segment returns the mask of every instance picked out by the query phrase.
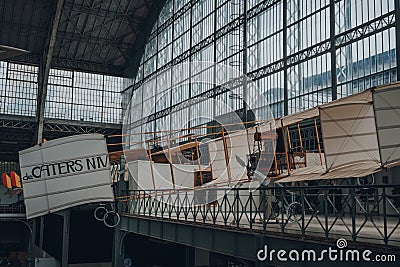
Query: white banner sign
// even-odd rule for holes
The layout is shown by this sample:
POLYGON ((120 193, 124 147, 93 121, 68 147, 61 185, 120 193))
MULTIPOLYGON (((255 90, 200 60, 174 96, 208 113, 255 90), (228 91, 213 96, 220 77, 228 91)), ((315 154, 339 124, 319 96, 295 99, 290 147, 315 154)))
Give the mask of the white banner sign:
POLYGON ((84 134, 52 140, 19 152, 19 156, 24 197, 26 209, 26 215, 28 219, 74 206, 96 202, 105 202, 114 201, 114 196, 112 188, 111 174, 106 143, 104 136, 99 134, 84 134))

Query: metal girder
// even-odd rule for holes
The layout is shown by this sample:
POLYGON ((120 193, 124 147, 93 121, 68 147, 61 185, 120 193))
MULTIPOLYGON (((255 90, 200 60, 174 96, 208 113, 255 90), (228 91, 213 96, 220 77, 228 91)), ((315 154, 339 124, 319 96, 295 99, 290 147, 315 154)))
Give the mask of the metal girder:
MULTIPOLYGON (((89 70, 93 72, 111 74, 115 76, 122 76, 123 72, 123 67, 116 66, 113 62, 119 57, 126 57, 125 51, 129 49, 132 44, 123 41, 123 37, 101 38, 99 34, 103 31, 107 32, 107 36, 112 36, 110 29, 104 31, 107 25, 116 22, 110 16, 106 16, 108 21, 99 19, 94 12, 99 9, 99 14, 107 15, 108 10, 98 6, 85 7, 91 9, 91 13, 96 18, 92 28, 84 28, 84 31, 76 29, 82 14, 86 22, 90 15, 82 12, 75 14, 68 13, 68 9, 64 10, 63 15, 67 18, 61 20, 60 28, 66 28, 66 24, 72 26, 74 32, 58 32, 61 42, 57 47, 65 52, 65 56, 58 54, 62 57, 55 57, 52 65, 81 70, 89 70), (87 47, 92 47, 93 53, 89 59, 83 59, 88 55, 84 52, 89 48, 87 47), (79 42, 75 49, 71 51, 72 42, 79 42), (114 53, 115 57, 109 57, 110 53, 114 53), (92 61, 92 56, 96 57, 92 61), (103 29, 99 32, 97 29, 103 29), (107 49, 105 53, 103 49, 107 49), (98 53, 103 50, 103 53, 98 53), (84 49, 81 48, 83 44, 84 49), (84 53, 77 53, 81 51, 84 53)), ((119 21, 118 30, 124 22, 119 21)), ((64 8, 69 5, 66 2, 64 8)), ((130 20, 136 20, 136 19, 136 18, 130 20)), ((138 21, 136 27, 138 27, 138 21)))
MULTIPOLYGON (((169 62, 152 74, 140 81, 134 85, 133 90, 138 88, 145 82, 151 79, 171 66, 176 65, 182 62, 191 56, 209 45, 219 38, 227 34, 236 29, 244 23, 244 19, 246 16, 248 20, 249 19, 256 16, 269 8, 282 0, 269 0, 269 1, 261 3, 249 10, 248 10, 246 15, 243 14, 230 22, 223 27, 188 50, 178 56, 169 62)), ((149 38, 153 37, 155 33, 163 30, 180 16, 184 14, 191 6, 195 4, 198 0, 192 2, 187 4, 180 9, 176 14, 180 14, 170 18, 153 33, 149 38), (170 19, 174 18, 174 20, 170 19)))
POLYGON ((78 54, 86 58, 87 54, 84 52, 88 49, 93 50, 93 54, 89 57, 89 61, 100 61, 99 63, 105 66, 95 71, 107 72, 117 76, 122 76, 123 72, 122 68, 113 68, 115 62, 119 61, 126 62, 132 42, 124 41, 128 35, 131 40, 137 36, 141 25, 145 18, 149 1, 136 1, 125 6, 121 6, 120 2, 109 1, 108 8, 102 6, 102 2, 95 1, 91 3, 85 2, 80 4, 65 2, 63 12, 64 18, 59 28, 65 28, 67 24, 72 26, 73 32, 61 32, 61 43, 60 48, 65 52, 66 56, 74 61, 80 61, 78 54), (89 18, 95 19, 91 27, 86 27, 83 29, 78 29, 78 22, 80 18, 86 19, 85 25, 89 18), (71 52, 72 46, 72 41, 80 43, 71 52), (104 38, 100 37, 101 33, 111 37, 104 38), (112 27, 117 27, 117 31, 111 31, 112 27), (97 51, 103 51, 99 55, 97 51), (109 63, 113 64, 108 66, 109 63))
MULTIPOLYGON (((176 22, 177 19, 190 9, 197 3, 201 0, 193 0, 191 1, 190 1, 182 7, 176 12, 167 20, 154 31, 149 37, 149 39, 150 39, 156 36, 164 30, 170 25, 176 22)), ((264 11, 273 5, 281 1, 282 0, 267 0, 269 1, 264 1, 261 3, 257 5, 248 11, 246 16, 250 19, 251 18, 256 16, 264 11)), ((245 16, 241 16, 242 18, 245 16)))
MULTIPOLYGON (((152 0, 151 3, 152 8, 149 8, 151 11, 147 17, 146 22, 141 28, 138 34, 140 34, 141 38, 138 38, 133 46, 126 52, 127 58, 125 65, 124 73, 124 77, 135 77, 140 63, 141 58, 143 55, 146 43, 151 33, 152 28, 158 17, 166 1, 167 0, 152 0)), ((148 2, 147 4, 149 7, 150 5, 148 2)))
MULTIPOLYGON (((333 79, 333 85, 347 80, 348 77, 352 77, 352 46, 348 46, 342 49, 336 49, 332 55, 336 57, 336 76, 334 81, 333 79)), ((335 14, 335 28, 338 29, 338 32, 342 33, 346 32, 351 29, 351 13, 350 8, 351 4, 350 0, 344 0, 336 3, 335 14)), ((337 97, 337 89, 332 89, 332 97, 337 97)))
POLYGON ((116 66, 116 65, 96 63, 85 60, 81 60, 68 58, 53 57, 52 65, 57 67, 62 68, 77 70, 89 71, 102 74, 111 75, 119 77, 122 77, 124 69, 123 66, 116 66))
MULTIPOLYGON (((389 12, 389 13, 377 18, 336 36, 335 39, 336 48, 342 47, 361 39, 375 34, 389 28, 394 27, 394 16, 393 12, 389 12)), ((292 66, 319 56, 325 53, 331 49, 331 44, 329 40, 325 40, 308 48, 288 56, 287 66, 292 66)), ((248 74, 251 79, 255 80, 280 71, 284 69, 285 65, 283 60, 279 60, 258 69, 248 74)))
POLYGON ((61 16, 64 0, 58 0, 55 4, 53 17, 49 29, 48 38, 43 52, 41 61, 39 65, 38 85, 37 104, 37 129, 36 140, 38 144, 42 142, 43 137, 44 119, 45 107, 47 92, 47 86, 51 64, 58 26, 61 16))
POLYGON ((279 60, 279 61, 269 64, 255 71, 251 72, 248 75, 250 79, 256 80, 264 77, 277 72, 281 71, 285 66, 285 61, 283 60, 279 60))
MULTIPOLYGON (((30 54, 14 57, 10 62, 40 65, 38 104, 39 108, 42 104, 41 98, 45 95, 41 93, 46 86, 46 67, 50 66, 55 68, 70 69, 110 75, 121 77, 134 77, 132 70, 137 69, 136 62, 140 61, 146 40, 150 33, 153 24, 156 20, 166 0, 108 1, 79 1, 61 0, 57 1, 51 1, 50 5, 46 2, 47 15, 45 20, 50 22, 49 25, 35 25, 31 27, 21 23, 24 18, 29 25, 30 19, 27 20, 32 3, 25 3, 24 13, 20 23, 12 20, 0 22, 6 29, 8 25, 19 33, 13 39, 30 40, 29 45, 30 54), (53 53, 50 57, 50 37, 55 34, 52 30, 55 23, 57 6, 61 12, 61 16, 58 20, 57 36, 53 53), (59 1, 64 3, 58 5, 59 1), (81 57, 82 52, 85 56, 81 57)), ((41 119, 40 112, 43 109, 37 108, 38 126, 41 119)), ((9 12, 13 12, 14 4, 7 6, 9 12)), ((33 5, 45 3, 40 1, 33 5)))
MULTIPOLYGON (((112 134, 119 133, 123 125, 119 124, 99 123, 74 121, 55 119, 46 119, 44 125, 44 132, 62 132, 79 134, 88 133, 93 133, 112 134)), ((21 116, 13 115, 0 115, 0 127, 3 128, 16 129, 20 129, 29 130, 33 132, 36 128, 35 119, 34 117, 21 116)))
POLYGON ((332 88, 331 92, 332 100, 336 100, 337 98, 337 60, 336 51, 337 49, 335 45, 335 27, 336 29, 335 20, 336 22, 335 15, 335 2, 334 0, 330 0, 329 3, 329 10, 330 18, 331 18, 329 22, 330 24, 330 32, 329 37, 330 49, 331 67, 330 65, 331 71, 331 80, 332 88))
MULTIPOLYGON (((267 246, 267 251, 275 250, 275 253, 282 249, 288 252, 292 250, 297 250, 300 254, 305 250, 313 250, 320 256, 322 250, 328 250, 330 246, 333 249, 337 249, 336 244, 321 241, 303 240, 293 237, 286 236, 284 237, 270 235, 252 231, 240 231, 225 229, 218 227, 210 227, 200 223, 191 224, 178 222, 173 220, 162 220, 154 218, 135 216, 122 216, 120 224, 116 230, 115 234, 119 236, 119 241, 122 242, 120 250, 116 249, 113 252, 121 255, 114 255, 114 259, 120 258, 125 252, 135 248, 125 247, 127 243, 123 241, 129 233, 137 234, 166 242, 170 242, 190 247, 192 247, 237 258, 251 261, 257 266, 283 266, 298 266, 300 261, 279 261, 275 254, 271 259, 262 262, 257 259, 257 252, 267 246)), ((330 261, 328 256, 326 256, 318 262, 324 266, 337 266, 337 261, 330 261)), ((354 266, 354 262, 350 261, 340 261, 341 266, 354 266)), ((373 247, 366 247, 374 253, 382 253, 379 248, 373 247)), ((354 244, 349 244, 347 248, 352 249, 356 249, 362 251, 360 247, 355 247, 354 244)), ((384 262, 389 266, 397 266, 395 262, 384 262)), ((307 266, 313 266, 317 262, 308 261, 307 266)))
MULTIPOLYGON (((28 148, 35 144, 35 136, 34 134, 37 126, 35 117, 32 117, 0 114, 0 160, 7 161, 18 161, 18 151, 28 148)), ((44 124, 43 133, 45 138, 49 140, 76 134, 99 133, 106 136, 121 134, 122 126, 118 124, 98 123, 90 122, 70 121, 55 119, 46 119, 44 124)), ((117 135, 107 142, 121 143, 120 138, 117 135)), ((115 146, 109 147, 110 151, 123 149, 119 146, 113 145, 115 146)))
POLYGON ((81 134, 92 133, 99 133, 105 135, 119 134, 122 130, 122 125, 120 124, 98 123, 90 122, 68 121, 56 119, 46 119, 44 126, 44 130, 48 136, 51 133, 81 134))
MULTIPOLYGON (((398 68, 400 65, 400 37, 399 39, 400 33, 400 3, 399 1, 395 1, 395 14, 396 32, 396 37, 397 35, 396 42, 396 64, 398 68)), ((398 69, 397 72, 397 80, 400 81, 400 72, 398 69)))
MULTIPOLYGON (((95 37, 99 38, 102 30, 106 32, 107 36, 111 36, 111 35, 110 31, 111 27, 106 30, 108 25, 114 23, 112 19, 102 18, 96 17, 94 22, 91 28, 83 31, 83 35, 96 35, 95 37), (96 33, 98 30, 97 34, 96 33)), ((104 57, 100 51, 101 51, 106 47, 104 44, 100 50, 96 49, 94 49, 92 53, 89 57, 89 60, 92 61, 93 56, 97 57, 98 58, 103 58, 102 62, 105 63, 109 60, 109 56, 111 48, 108 48, 107 53, 106 52, 104 57)), ((118 49, 119 55, 114 53, 112 61, 113 60, 114 61, 122 56, 124 59, 124 63, 126 59, 123 55, 122 49, 118 49)), ((86 44, 84 52, 85 51, 86 53, 86 50, 89 46, 89 44, 86 44)), ((109 9, 111 8, 112 2, 110 2, 108 8, 109 9)), ((120 28, 122 23, 123 22, 119 22, 118 28, 120 28)), ((93 4, 95 3, 94 1, 93 4)), ((71 43, 70 46, 71 48, 71 43)))
POLYGON ((38 27, 27 25, 22 24, 18 24, 13 22, 8 21, 0 20, 0 25, 3 27, 14 27, 20 29, 21 31, 25 30, 30 31, 36 31, 38 34, 46 36, 47 32, 47 29, 42 27, 38 27))
POLYGON ((2 128, 6 128, 21 129, 32 130, 32 132, 35 128, 35 124, 34 120, 30 121, 17 120, 4 118, 0 118, 0 127, 2 128))
POLYGON ((60 124, 56 124, 46 123, 44 126, 44 131, 47 132, 71 133, 76 134, 98 133, 105 134, 105 135, 118 133, 122 130, 118 129, 114 129, 97 127, 73 125, 60 124))
MULTIPOLYGON (((249 78, 253 80, 259 79, 273 73, 280 71, 286 67, 293 66, 297 64, 319 56, 327 52, 331 47, 330 40, 324 41, 295 53, 287 57, 286 61, 282 60, 270 64, 248 74, 249 78)), ((160 72, 183 61, 191 55, 194 54, 213 42, 220 37, 225 35, 240 26, 244 22, 244 18, 242 15, 222 28, 213 35, 210 36, 198 44, 171 61, 151 75, 134 85, 134 90, 138 88, 147 81, 155 77, 160 72)), ((171 110, 176 110, 176 105, 167 109, 158 112, 149 117, 150 121, 169 114, 171 110)), ((272 1, 267 5, 262 8, 267 8, 276 3, 276 1, 272 1)), ((209 97, 207 92, 201 97, 209 97)), ((253 16, 259 14, 252 12, 253 16)), ((259 6, 257 6, 248 12, 250 12, 259 6)), ((257 9, 258 12, 264 9, 257 9)), ((208 91, 214 90, 212 89, 208 91)))
POLYGON ((72 41, 90 43, 90 44, 108 46, 106 45, 119 49, 127 49, 132 45, 129 43, 125 43, 121 40, 115 39, 111 39, 96 37, 88 35, 82 34, 63 32, 58 32, 58 35, 67 41, 72 41))
POLYGON ((49 1, 0 1, 0 7, 2 14, 0 16, 2 20, 0 42, 4 45, 12 46, 38 53, 42 50, 43 42, 46 39, 47 27, 43 27, 42 22, 49 22, 49 8, 52 4, 49 5, 49 1))
POLYGON ((323 54, 328 51, 331 47, 331 45, 329 41, 324 41, 305 49, 300 51, 289 56, 288 55, 287 62, 287 66, 293 66, 311 59, 323 54))
POLYGON ((191 7, 195 5, 200 0, 192 0, 194 1, 190 1, 182 7, 176 12, 168 19, 161 25, 157 28, 157 30, 152 33, 153 34, 149 35, 149 39, 153 38, 159 34, 164 30, 170 25, 176 22, 176 20, 186 12, 191 9, 191 7))
POLYGON ((13 144, 17 143, 19 144, 23 143, 27 143, 31 144, 32 142, 32 136, 28 133, 24 132, 26 133, 17 134, 12 132, 6 133, 0 132, 0 143, 6 144, 11 143, 13 144))
POLYGON ((256 259, 256 252, 258 251, 256 239, 257 239, 257 235, 253 233, 247 232, 230 231, 225 229, 212 228, 200 225, 194 225, 182 224, 170 221, 155 220, 147 218, 131 217, 122 216, 121 218, 120 227, 121 231, 134 233, 162 240, 176 243, 232 256, 253 261, 256 259))
MULTIPOLYGON (((144 17, 140 18, 135 17, 131 16, 134 15, 134 12, 130 12, 129 10, 125 11, 120 8, 120 11, 116 11, 99 8, 90 7, 82 4, 83 5, 69 3, 65 3, 64 8, 64 10, 66 10, 88 15, 93 15, 97 17, 102 17, 111 19, 123 22, 127 22, 130 24, 135 24, 136 20, 141 20, 145 19, 144 17)), ((147 1, 144 1, 143 5, 139 6, 138 6, 133 10, 135 11, 139 9, 147 6, 147 1)))
MULTIPOLYGON (((288 48, 287 44, 288 40, 287 38, 288 34, 288 26, 287 28, 288 22, 288 14, 287 1, 283 1, 282 7, 283 9, 282 15, 283 17, 283 27, 282 31, 283 37, 283 43, 282 41, 283 47, 283 60, 280 61, 283 66, 275 65, 274 65, 269 68, 264 70, 264 73, 261 73, 258 75, 266 77, 268 74, 276 71, 276 69, 280 69, 282 68, 284 69, 283 74, 283 80, 284 78, 283 85, 284 89, 283 96, 284 107, 283 108, 283 114, 284 116, 288 115, 289 111, 288 90, 288 83, 289 85, 288 78, 287 64, 288 48)), ((252 78, 250 78, 254 80, 256 79, 252 78)))
POLYGON ((335 43, 337 47, 342 47, 359 40, 364 38, 375 34, 391 27, 395 27, 395 12, 393 11, 382 16, 378 17, 352 29, 337 35, 335 39, 335 43))
POLYGON ((55 119, 47 118, 45 122, 45 124, 54 124, 71 126, 88 127, 102 128, 111 129, 119 129, 123 128, 121 124, 111 123, 107 123, 88 121, 66 120, 64 119, 55 119))
MULTIPOLYGON (((67 20, 60 28, 66 28, 66 24, 71 24, 74 30, 73 32, 58 32, 62 40, 61 48, 64 48, 65 43, 69 44, 68 48, 65 49, 68 54, 72 44, 72 42, 84 42, 89 44, 100 45, 104 47, 110 46, 118 49, 123 56, 125 50, 129 49, 132 44, 124 41, 123 36, 115 36, 111 38, 102 38, 98 35, 107 28, 108 28, 107 36, 116 35, 119 31, 115 33, 110 33, 111 26, 115 23, 119 23, 117 27, 120 29, 124 23, 129 25, 130 30, 129 34, 134 34, 136 37, 137 30, 142 20, 141 18, 131 18, 130 21, 114 19, 113 17, 107 16, 100 22, 98 18, 102 16, 97 16, 92 28, 81 30, 77 30, 78 22, 83 14, 87 21, 89 15, 85 13, 67 14, 67 12, 63 12, 63 14, 67 20)), ((109 52, 104 55, 100 56, 100 58, 104 58, 104 64, 108 60, 109 52)), ((73 56, 69 57, 76 59, 76 55, 78 51, 78 47, 73 56)), ((126 34, 127 28, 125 25, 124 33, 126 34)))
POLYGON ((187 100, 171 106, 162 110, 156 112, 148 116, 130 124, 130 127, 134 128, 142 124, 150 122, 168 115, 173 112, 175 112, 187 108, 203 101, 208 98, 212 98, 222 94, 230 90, 235 89, 243 85, 247 78, 242 76, 237 78, 232 79, 225 83, 221 85, 219 85, 191 98, 187 100))
MULTIPOLYGON (((331 41, 328 39, 298 52, 292 53, 288 52, 287 60, 282 59, 262 67, 247 74, 251 79, 256 80, 281 71, 286 68, 319 56, 332 49, 331 41)), ((341 34, 335 36, 335 42, 336 48, 342 47, 358 40, 372 35, 394 26, 395 22, 394 10, 382 16, 367 22, 341 34)), ((243 16, 235 19, 215 33, 202 41, 195 46, 180 55, 155 72, 140 81, 133 86, 133 90, 139 88, 142 84, 151 79, 159 73, 163 71, 167 68, 180 63, 187 59, 190 55, 195 53, 207 46, 220 37, 228 33, 243 23, 243 16)), ((277 3, 281 0, 271 0, 257 5, 247 12, 248 19, 255 16, 277 3)), ((190 2, 183 7, 155 31, 150 38, 155 36, 169 25, 191 7, 190 2)))
MULTIPOLYGON (((149 36, 149 40, 159 34, 178 19, 181 16, 198 2, 200 0, 194 0, 190 1, 180 9, 171 17, 167 20, 161 25, 149 36)), ((246 15, 248 19, 250 19, 256 16, 269 8, 273 5, 281 1, 282 0, 268 0, 261 3, 257 5, 248 11, 246 15)), ((238 18, 234 20, 226 26, 219 30, 217 34, 218 37, 222 36, 226 30, 225 34, 226 33, 231 31, 228 29, 235 25, 239 21, 243 22, 243 15, 238 18)))
POLYGON ((40 55, 32 53, 28 53, 28 54, 21 55, 13 58, 9 60, 7 60, 7 62, 18 63, 20 64, 22 62, 29 63, 27 64, 39 65, 39 64, 41 57, 40 55))
POLYGON ((266 0, 268 1, 263 1, 252 8, 247 12, 247 16, 249 19, 254 17, 263 12, 272 6, 283 0, 266 0))
POLYGON ((70 209, 66 209, 62 211, 61 211, 63 219, 63 225, 62 244, 62 248, 61 267, 68 267, 69 259, 70 236, 70 216, 70 209))

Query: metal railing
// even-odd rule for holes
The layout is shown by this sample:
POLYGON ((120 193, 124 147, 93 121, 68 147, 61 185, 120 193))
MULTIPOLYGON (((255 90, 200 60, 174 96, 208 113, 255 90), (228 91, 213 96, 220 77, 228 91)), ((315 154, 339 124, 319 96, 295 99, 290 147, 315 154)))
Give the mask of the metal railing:
POLYGON ((0 205, 0 214, 25 214, 25 206, 22 204, 11 204, 7 205, 0 205))
POLYGON ((120 201, 125 204, 124 216, 141 216, 180 221, 187 223, 198 223, 239 230, 253 231, 290 236, 296 236, 302 239, 332 240, 343 237, 350 241, 380 244, 388 246, 400 246, 400 185, 372 185, 365 186, 353 185, 285 187, 276 185, 272 187, 262 187, 253 191, 242 188, 225 189, 221 188, 210 188, 188 191, 154 191, 130 190, 127 199, 120 201), (203 205, 210 196, 217 196, 218 200, 203 205))

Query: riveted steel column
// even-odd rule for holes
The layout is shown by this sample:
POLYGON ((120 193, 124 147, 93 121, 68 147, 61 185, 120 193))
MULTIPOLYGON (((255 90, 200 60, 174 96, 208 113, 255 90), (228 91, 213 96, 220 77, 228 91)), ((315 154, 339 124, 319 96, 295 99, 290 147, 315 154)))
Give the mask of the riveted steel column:
POLYGON ((396 58, 397 76, 397 81, 400 81, 400 1, 398 0, 394 0, 395 4, 395 19, 396 43, 396 58))
POLYGON ((331 64, 331 76, 332 96, 332 100, 336 100, 337 98, 337 84, 336 63, 336 55, 335 34, 335 0, 330 0, 330 8, 329 6, 330 12, 330 34, 331 64))
POLYGON ((64 0, 58 0, 55 5, 53 19, 50 25, 46 45, 41 58, 39 66, 38 83, 37 104, 37 108, 36 113, 37 123, 36 140, 38 144, 42 143, 43 137, 44 118, 46 98, 47 94, 47 87, 50 69, 58 27, 60 21, 62 10, 64 4, 64 0))
POLYGON ((62 262, 61 267, 68 267, 69 255, 69 248, 70 228, 70 209, 67 209, 63 211, 63 230, 62 249, 62 262))
MULTIPOLYGON (((287 22, 287 0, 283 0, 283 51, 284 69, 283 73, 284 77, 283 82, 284 92, 284 114, 282 115, 288 115, 288 74, 287 59, 288 55, 287 42, 288 31, 287 22)), ((277 113, 273 115, 277 116, 277 113)))

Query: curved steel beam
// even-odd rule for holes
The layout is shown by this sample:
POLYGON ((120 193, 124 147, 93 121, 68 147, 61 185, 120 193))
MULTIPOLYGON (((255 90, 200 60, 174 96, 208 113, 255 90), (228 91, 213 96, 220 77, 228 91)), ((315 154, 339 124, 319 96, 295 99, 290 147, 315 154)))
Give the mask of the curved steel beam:
POLYGON ((47 92, 47 86, 49 75, 52 58, 56 39, 57 31, 61 16, 62 10, 64 4, 64 0, 58 0, 55 5, 53 17, 52 21, 50 24, 49 31, 47 39, 43 53, 40 61, 39 68, 38 83, 37 106, 36 115, 37 121, 37 125, 36 140, 38 144, 42 142, 43 137, 44 117, 45 107, 47 92))

